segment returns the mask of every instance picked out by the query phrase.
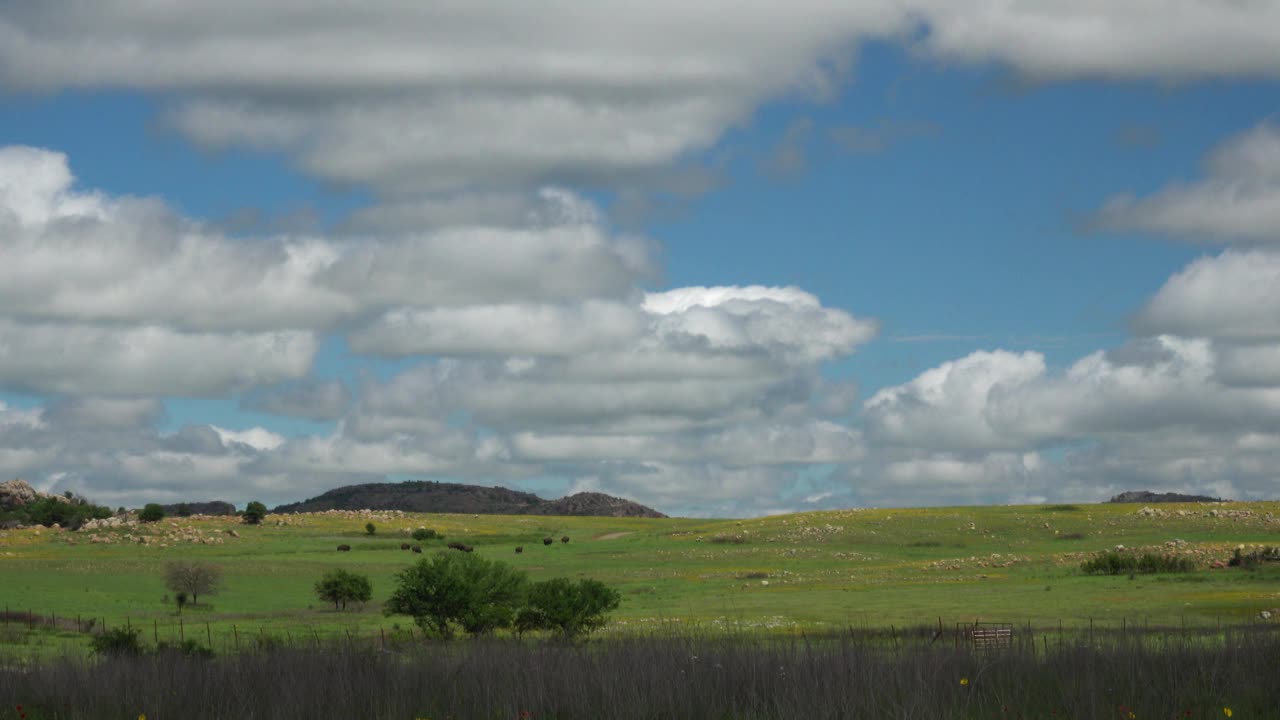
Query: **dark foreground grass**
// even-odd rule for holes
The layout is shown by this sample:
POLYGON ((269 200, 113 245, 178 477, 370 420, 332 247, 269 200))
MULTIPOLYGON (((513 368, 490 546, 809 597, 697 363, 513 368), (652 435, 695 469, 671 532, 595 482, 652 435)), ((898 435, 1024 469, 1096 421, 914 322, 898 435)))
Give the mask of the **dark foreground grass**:
POLYGON ((1119 634, 1037 645, 1034 638, 1019 638, 1006 650, 979 654, 925 631, 893 634, 853 632, 817 637, 636 637, 570 645, 510 640, 483 640, 381 647, 355 643, 286 647, 202 659, 175 653, 91 661, 69 658, 0 669, 0 718, 16 717, 19 704, 27 719, 68 718, 169 720, 176 718, 421 718, 442 719, 761 718, 1222 718, 1229 707, 1234 718, 1280 718, 1280 689, 1273 672, 1280 664, 1280 631, 1260 625, 1213 634, 1169 631, 1119 634))

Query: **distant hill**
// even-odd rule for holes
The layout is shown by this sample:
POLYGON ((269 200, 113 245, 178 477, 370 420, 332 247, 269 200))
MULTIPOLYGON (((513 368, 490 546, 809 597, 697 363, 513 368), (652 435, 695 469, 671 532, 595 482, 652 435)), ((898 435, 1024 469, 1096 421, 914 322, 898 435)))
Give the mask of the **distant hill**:
POLYGON ((236 515, 236 508, 232 503, 217 500, 204 502, 191 502, 163 505, 166 516, 177 516, 182 505, 186 506, 189 514, 194 515, 219 516, 236 515))
POLYGON ((1207 496, 1195 495, 1188 495, 1176 493, 1156 493, 1145 491, 1127 491, 1112 497, 1108 502, 1113 503, 1143 503, 1141 504, 1180 502, 1222 502, 1222 499, 1207 496))
POLYGON ((413 481, 400 483, 374 483, 340 487, 304 501, 277 506, 272 512, 279 513, 311 512, 336 509, 347 510, 400 510, 405 512, 630 517, 662 518, 667 516, 635 502, 599 493, 583 492, 555 500, 546 500, 533 494, 500 487, 487 487, 453 483, 413 481))

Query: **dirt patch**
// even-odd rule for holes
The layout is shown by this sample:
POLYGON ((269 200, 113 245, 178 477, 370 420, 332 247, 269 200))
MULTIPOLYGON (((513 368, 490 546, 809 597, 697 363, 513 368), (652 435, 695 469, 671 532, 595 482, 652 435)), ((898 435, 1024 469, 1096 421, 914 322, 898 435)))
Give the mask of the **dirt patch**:
POLYGON ((622 531, 620 532, 615 532, 599 535, 592 538, 594 540, 609 540, 618 539, 633 534, 635 531, 622 531))

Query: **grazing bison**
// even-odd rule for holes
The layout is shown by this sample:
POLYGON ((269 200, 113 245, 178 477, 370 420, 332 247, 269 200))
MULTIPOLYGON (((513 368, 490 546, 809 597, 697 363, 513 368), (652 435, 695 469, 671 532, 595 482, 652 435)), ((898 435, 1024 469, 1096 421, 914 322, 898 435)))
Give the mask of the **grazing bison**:
POLYGON ((516 554, 521 554, 523 551, 523 546, 518 546, 514 549, 516 554))
POLYGON ((415 545, 411 547, 413 553, 422 553, 422 549, 421 546, 415 545))
POLYGON ((447 548, 469 553, 473 551, 473 548, 470 546, 456 541, 448 544, 447 548))
POLYGON ((400 548, 402 550, 409 550, 412 546, 408 543, 401 543, 400 548))
POLYGON ((544 537, 543 542, 544 546, 548 546, 552 544, 554 542, 553 538, 549 537, 544 537))
POLYGON ((565 544, 569 543, 570 539, 569 536, 565 535, 567 536, 562 536, 561 541, 561 542, 565 544))
POLYGON ((347 552, 351 550, 351 546, 345 544, 337 546, 337 551, 342 552, 347 552))

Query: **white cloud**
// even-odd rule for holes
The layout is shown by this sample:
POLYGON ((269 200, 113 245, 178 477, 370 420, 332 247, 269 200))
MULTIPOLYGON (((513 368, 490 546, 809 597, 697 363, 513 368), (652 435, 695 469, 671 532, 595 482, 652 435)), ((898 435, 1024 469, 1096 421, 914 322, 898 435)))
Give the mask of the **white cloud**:
POLYGON ((1171 185, 1151 195, 1141 198, 1128 194, 1111 197, 1097 214, 1095 223, 1104 229, 1131 230, 1183 237, 1202 242, 1233 242, 1267 244, 1280 242, 1280 126, 1267 122, 1224 142, 1205 161, 1208 177, 1196 183, 1171 185))
POLYGON ((1257 250, 1247 251, 1228 250, 1217 256, 1198 259, 1170 278, 1139 312, 1134 320, 1135 330, 1146 334, 1169 333, 1195 337, 1209 337, 1238 341, 1280 341, 1280 253, 1257 250))
POLYGON ((283 436, 260 427, 255 427, 240 431, 235 431, 215 426, 209 426, 216 432, 223 443, 229 447, 233 442, 246 445, 257 450, 273 450, 281 446, 285 440, 283 436))
POLYGON ((1023 447, 1025 440, 995 424, 988 414, 993 394, 1015 392, 1022 387, 1043 377, 1045 373, 1044 356, 1036 352, 1014 353, 998 350, 993 352, 979 351, 924 372, 906 384, 882 389, 865 402, 863 410, 872 437, 881 441, 913 446, 940 448, 1000 448, 1023 447))
POLYGON ((387 194, 557 182, 615 183, 656 171, 713 143, 723 130, 745 119, 760 101, 787 90, 828 92, 844 73, 851 40, 905 28, 905 17, 895 2, 849 3, 807 0, 783 8, 766 2, 697 4, 666 2, 614 5, 562 2, 532 8, 516 1, 445 7, 378 0, 355 10, 286 3, 186 3, 179 17, 164 9, 97 0, 8 8, 0 17, 0 83, 22 89, 122 87, 180 92, 171 122, 187 136, 208 146, 237 145, 290 152, 307 171, 328 179, 372 185, 387 194))
POLYGON ((1280 6, 1267 2, 1217 2, 1202 0, 1065 0, 953 2, 949 0, 908 0, 907 5, 925 27, 917 43, 925 50, 937 56, 972 63, 992 61, 1008 64, 1024 75, 1041 80, 1099 77, 1122 80, 1153 78, 1176 81, 1218 77, 1280 77, 1280 6))
POLYGON ((193 331, 252 331, 326 328, 386 307, 557 300, 628 295, 637 282, 653 272, 650 243, 640 238, 609 236, 595 208, 569 192, 547 189, 537 198, 536 224, 521 228, 473 226, 451 227, 428 232, 349 239, 307 238, 230 239, 171 212, 157 201, 75 191, 64 154, 29 148, 5 148, 0 153, 0 263, 0 315, 30 319, 127 323, 157 323, 193 331))
POLYGON ((178 332, 157 326, 120 328, 73 324, 23 324, 0 318, 0 386, 53 394, 74 395, 173 395, 204 396, 219 395, 260 384, 269 384, 306 376, 318 346, 312 333, 296 332, 211 334, 178 332))

